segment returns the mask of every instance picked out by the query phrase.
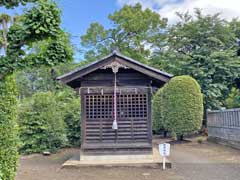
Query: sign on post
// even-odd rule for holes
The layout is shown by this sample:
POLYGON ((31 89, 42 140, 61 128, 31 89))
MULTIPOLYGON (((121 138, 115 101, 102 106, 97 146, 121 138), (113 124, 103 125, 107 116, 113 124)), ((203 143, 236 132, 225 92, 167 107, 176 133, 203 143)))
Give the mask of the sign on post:
POLYGON ((159 150, 160 154, 163 158, 163 170, 165 170, 165 169, 166 165, 165 167, 166 161, 166 156, 170 156, 170 144, 168 143, 162 143, 164 144, 159 144, 159 150))

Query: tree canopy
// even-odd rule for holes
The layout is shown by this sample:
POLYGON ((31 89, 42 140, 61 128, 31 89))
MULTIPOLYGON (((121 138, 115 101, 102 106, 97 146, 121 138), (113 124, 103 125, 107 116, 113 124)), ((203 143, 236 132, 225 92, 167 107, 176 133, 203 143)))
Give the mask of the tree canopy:
POLYGON ((94 60, 109 53, 112 49, 117 49, 127 56, 137 59, 143 62, 146 62, 150 55, 150 50, 149 48, 153 46, 154 42, 159 41, 162 35, 162 31, 166 26, 167 20, 160 17, 160 15, 148 9, 143 10, 141 4, 137 4, 132 6, 125 5, 123 8, 109 15, 109 19, 112 23, 112 27, 107 29, 102 25, 96 22, 91 24, 87 31, 85 35, 81 36, 81 43, 82 47, 86 50, 85 58, 89 60, 94 60))
POLYGON ((112 27, 107 29, 102 25, 98 23, 92 23, 88 29, 86 34, 81 37, 81 42, 83 49, 87 51, 83 54, 88 61, 94 60, 109 53, 112 49, 116 48, 126 55, 160 69, 176 75, 189 75, 195 78, 200 85, 204 96, 204 101, 205 109, 210 108, 210 109, 219 108, 224 105, 225 99, 229 93, 232 86, 236 86, 236 81, 240 76, 240 45, 239 41, 240 37, 240 22, 237 18, 230 21, 223 20, 219 13, 213 15, 203 14, 201 10, 196 9, 195 14, 191 15, 188 13, 177 13, 179 20, 175 24, 167 25, 167 20, 161 17, 156 13, 148 9, 143 10, 140 4, 132 6, 126 5, 121 9, 110 15, 109 20, 113 23, 112 27))
POLYGON ((201 86, 204 97, 205 108, 218 108, 223 105, 224 100, 229 91, 229 87, 233 86, 235 79, 240 76, 240 58, 237 56, 238 46, 237 40, 239 35, 239 29, 237 25, 238 21, 227 22, 226 20, 220 18, 219 14, 211 15, 203 15, 200 10, 196 9, 195 14, 193 15, 177 13, 180 19, 178 23, 168 28, 164 46, 163 44, 159 44, 159 50, 155 52, 154 56, 152 57, 151 64, 156 67, 163 69, 175 75, 189 75, 195 78, 201 86))
POLYGON ((51 1, 39 0, 41 1, 36 2, 32 8, 25 10, 23 15, 16 21, 13 24, 9 29, 7 33, 7 44, 8 42, 7 50, 5 56, 0 56, 0 72, 1 76, 2 76, 27 67, 34 67, 42 65, 52 66, 59 63, 68 61, 72 59, 73 52, 67 34, 60 29, 60 11, 55 3, 51 1), (36 43, 38 48, 36 48, 36 43))
POLYGON ((39 0, 0 0, 0 7, 3 6, 7 8, 12 8, 16 7, 20 5, 25 5, 30 2, 35 2, 39 0))

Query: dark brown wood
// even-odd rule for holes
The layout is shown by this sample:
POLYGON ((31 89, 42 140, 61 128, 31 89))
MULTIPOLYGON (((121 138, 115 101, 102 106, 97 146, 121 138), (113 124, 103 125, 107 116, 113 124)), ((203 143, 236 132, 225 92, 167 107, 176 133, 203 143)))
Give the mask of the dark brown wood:
POLYGON ((148 138, 149 142, 152 142, 152 125, 151 110, 152 109, 151 106, 152 106, 151 99, 152 98, 151 89, 149 89, 147 99, 148 97, 147 103, 148 101, 148 105, 147 109, 148 107, 147 113, 148 111, 148 138))
POLYGON ((78 83, 82 81, 81 80, 81 78, 86 75, 97 70, 102 68, 104 66, 114 61, 118 61, 122 64, 127 66, 132 69, 146 75, 150 77, 154 80, 158 81, 158 84, 162 84, 169 81, 169 80, 172 76, 173 75, 167 73, 151 67, 141 63, 137 61, 122 55, 121 54, 117 52, 113 52, 113 53, 102 59, 92 63, 82 68, 77 69, 64 75, 57 78, 57 79, 70 86, 74 88, 79 87, 82 85, 78 83))
POLYGON ((113 129, 112 131, 113 113, 113 94, 109 94, 101 95, 95 93, 93 94, 85 94, 85 104, 86 117, 85 121, 86 125, 86 131, 85 135, 87 143, 106 142, 104 141, 114 140, 114 142, 119 142, 126 141, 133 142, 136 138, 138 141, 141 137, 146 142, 148 138, 147 111, 148 110, 147 105, 148 102, 147 97, 147 93, 136 94, 135 92, 131 94, 118 94, 117 102, 118 112, 118 128, 117 135, 113 129))
POLYGON ((110 149, 114 148, 112 147, 115 146, 115 148, 142 148, 140 147, 151 148, 152 146, 152 145, 148 143, 134 143, 136 144, 122 143, 115 144, 109 143, 95 143, 93 144, 84 144, 83 148, 84 147, 86 149, 94 149, 99 148, 110 149))
POLYGON ((86 102, 85 100, 83 91, 79 89, 80 94, 81 98, 81 144, 84 144, 85 136, 85 132, 86 126, 85 122, 86 118, 86 113, 84 109, 86 102))
POLYGON ((115 53, 99 61, 93 63, 83 68, 76 70, 58 78, 60 80, 66 84, 78 90, 81 95, 81 148, 84 153, 100 154, 109 153, 117 154, 120 153, 136 153, 151 152, 152 146, 152 132, 151 109, 151 98, 153 93, 157 91, 158 88, 164 85, 173 76, 145 65, 124 56, 115 53), (121 68, 117 70, 116 81, 117 89, 116 93, 117 97, 117 121, 118 127, 117 131, 112 129, 112 125, 114 118, 114 74, 111 68, 104 69, 111 63, 120 63, 121 68))

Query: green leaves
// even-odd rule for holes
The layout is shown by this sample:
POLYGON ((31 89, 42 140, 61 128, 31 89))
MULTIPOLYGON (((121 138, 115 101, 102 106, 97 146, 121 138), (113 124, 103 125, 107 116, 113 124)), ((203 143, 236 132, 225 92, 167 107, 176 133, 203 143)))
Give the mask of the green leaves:
POLYGON ((0 57, 0 74, 6 75, 19 70, 29 67, 45 65, 48 66, 53 66, 59 63, 67 62, 68 61, 72 61, 73 51, 72 47, 70 43, 68 35, 60 29, 60 11, 55 3, 51 1, 47 1, 43 0, 38 2, 30 9, 26 10, 22 16, 11 26, 7 35, 8 44, 7 53, 5 57, 0 57), (40 46, 40 48, 36 48, 36 44, 40 46))
POLYGON ((54 92, 65 91, 66 87, 67 86, 63 86, 63 84, 56 81, 56 77, 68 72, 76 68, 76 64, 72 63, 63 63, 65 64, 58 65, 50 68, 48 67, 43 66, 39 67, 25 69, 24 71, 21 71, 16 74, 16 78, 17 84, 19 91, 19 98, 22 99, 29 97, 38 92, 47 92, 49 91, 54 92))
POLYGON ((112 20, 115 25, 118 26, 124 31, 132 33, 132 32, 136 32, 136 34, 135 35, 140 37, 141 35, 143 36, 145 35, 152 30, 160 30, 157 28, 164 28, 166 24, 165 25, 166 21, 160 19, 160 15, 157 13, 155 13, 149 9, 142 10, 142 6, 138 3, 137 5, 131 6, 125 5, 123 8, 111 15, 109 15, 109 19, 112 20))
POLYGON ((58 104, 53 93, 47 92, 49 93, 38 93, 34 95, 31 99, 25 99, 21 105, 19 117, 20 134, 20 138, 22 142, 22 146, 20 150, 23 152, 28 153, 48 151, 55 151, 59 148, 65 145, 67 141, 66 136, 65 124, 63 120, 63 115, 58 108, 58 104))
POLYGON ((20 5, 26 5, 26 3, 31 2, 35 2, 39 0, 0 0, 0 7, 3 6, 7 8, 12 8, 16 7, 20 5))
POLYGON ((55 3, 51 1, 40 1, 37 5, 30 9, 25 12, 24 15, 23 25, 30 35, 25 40, 32 41, 42 40, 49 37, 53 37, 53 38, 57 36, 60 30, 60 22, 61 24, 60 15, 60 11, 55 3))
POLYGON ((157 92, 154 98, 153 102, 153 110, 154 124, 158 128, 160 127, 171 132, 171 134, 175 134, 178 136, 190 134, 195 132, 201 128, 203 116, 203 100, 200 87, 196 80, 195 80, 189 76, 176 76, 169 81, 164 87, 157 92))
MULTIPOLYGON (((14 80, 9 77, 16 71, 31 67, 35 67, 43 65, 50 66, 56 65, 58 63, 70 61, 72 60, 72 49, 67 35, 60 30, 60 11, 54 2, 50 0, 40 0, 36 3, 32 5, 30 9, 26 10, 22 16, 14 19, 14 23, 9 29, 4 20, 0 19, 4 25, 0 32, 5 36, 0 36, 1 45, 6 49, 6 53, 4 56, 0 56, 0 95, 1 99, 0 106, 0 173, 0 179, 13 180, 16 171, 17 151, 16 119, 17 100, 16 97, 16 88, 14 80)), ((46 117, 56 117, 56 119, 49 118, 47 122, 49 126, 42 125, 39 129, 35 128, 30 123, 26 122, 26 128, 28 124, 30 129, 25 129, 26 136, 30 134, 34 137, 28 141, 27 137, 24 145, 25 149, 34 149, 39 148, 43 149, 56 147, 57 148, 64 144, 66 137, 62 131, 63 123, 59 120, 60 116, 56 111, 49 112, 46 108, 43 116, 39 116, 39 112, 33 113, 26 111, 26 116, 31 117, 35 117, 38 122, 36 126, 39 127, 39 123, 44 121, 46 117), (39 141, 44 135, 43 142, 39 141)), ((0 6, 4 6, 8 8, 12 8, 21 4, 24 5, 28 2, 35 2, 35 0, 0 0, 0 6)), ((49 102, 48 99, 45 99, 47 104, 42 103, 47 106, 46 107, 54 105, 49 102)), ((31 118, 27 120, 32 120, 31 118)))
POLYGON ((30 54, 25 56, 24 61, 27 62, 26 67, 33 67, 45 65, 45 66, 52 67, 60 63, 65 63, 73 60, 73 50, 68 39, 68 35, 67 37, 65 33, 60 33, 62 34, 55 38, 57 39, 50 39, 33 44, 32 50, 33 48, 34 52, 30 54))
POLYGON ((101 24, 97 23, 92 23, 88 29, 86 34, 81 37, 81 43, 83 47, 86 51, 85 56, 86 59, 91 61, 101 57, 109 53, 113 49, 117 49, 127 56, 134 58, 142 62, 146 63, 150 55, 150 51, 148 47, 152 46, 162 38, 162 31, 166 26, 166 19, 161 19, 158 13, 156 13, 148 9, 143 10, 141 4, 137 4, 134 6, 130 6, 126 5, 121 9, 115 12, 111 15, 108 16, 113 25, 110 29, 105 29, 101 24))
POLYGON ((66 124, 66 133, 68 141, 68 144, 72 146, 78 146, 78 148, 80 144, 81 132, 80 123, 81 125, 80 116, 81 118, 80 111, 80 101, 79 97, 75 95, 75 92, 71 91, 73 90, 67 91, 66 89, 57 94, 57 99, 59 103, 59 109, 63 112, 64 116, 64 121, 66 124))
POLYGON ((229 108, 240 108, 240 90, 236 88, 233 87, 230 92, 227 98, 226 99, 225 103, 228 109, 229 108))
POLYGON ((71 90, 66 90, 57 93, 47 92, 41 92, 35 93, 32 97, 24 99, 21 104, 20 109, 19 118, 18 118, 20 138, 22 145, 20 151, 27 154, 34 153, 40 153, 44 151, 48 151, 55 152, 60 148, 69 145, 80 145, 80 109, 79 111, 80 103, 78 96, 77 98, 71 90))
POLYGON ((221 107, 229 91, 229 87, 233 86, 234 82, 240 75, 240 60, 237 55, 238 45, 236 41, 238 37, 237 31, 238 32, 236 20, 232 22, 228 22, 220 18, 219 14, 213 15, 203 15, 201 11, 197 9, 194 16, 187 14, 179 14, 180 20, 177 24, 171 26, 168 30, 166 38, 166 44, 160 44, 159 47, 160 50, 155 52, 154 56, 152 59, 151 64, 156 67, 161 68, 175 75, 189 75, 195 78, 200 85, 204 94, 204 99, 205 109, 212 109, 221 107))
POLYGON ((153 129, 156 133, 157 132, 160 130, 165 128, 164 124, 164 120, 162 115, 163 101, 163 88, 160 88, 156 93, 153 98, 152 105, 152 113, 153 125, 153 129))
POLYGON ((0 81, 0 136, 0 179, 5 180, 13 180, 15 176, 18 156, 18 150, 17 152, 19 142, 18 135, 18 129, 16 120, 17 116, 17 98, 16 83, 14 79, 14 76, 6 76, 5 78, 4 76, 4 81, 0 81))

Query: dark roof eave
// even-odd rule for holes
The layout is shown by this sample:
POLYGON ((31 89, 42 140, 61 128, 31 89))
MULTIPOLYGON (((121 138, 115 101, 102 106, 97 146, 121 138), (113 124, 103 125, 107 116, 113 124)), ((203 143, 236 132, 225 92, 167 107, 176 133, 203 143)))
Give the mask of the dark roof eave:
MULTIPOLYGON (((150 71, 159 75, 166 77, 167 79, 171 79, 173 76, 173 75, 159 70, 155 68, 149 66, 139 62, 133 59, 123 55, 116 51, 115 51, 110 54, 99 60, 95 61, 80 68, 78 68, 72 71, 61 76, 57 77, 57 81, 58 80, 64 83, 68 83, 74 80, 69 81, 65 80, 67 77, 74 76, 74 74, 78 73, 83 70, 88 68, 101 62, 113 56, 116 56, 125 60, 133 64, 137 65, 150 71)), ((76 79, 82 77, 80 76, 81 77, 76 77, 76 79)), ((154 78, 156 78, 155 76, 154 78)))
POLYGON ((115 54, 113 53, 110 54, 104 57, 99 60, 95 61, 83 66, 72 71, 70 71, 70 72, 56 78, 58 80, 60 80, 68 76, 73 75, 73 74, 78 72, 89 67, 102 61, 108 58, 109 58, 115 54))
POLYGON ((121 58, 125 58, 124 59, 129 61, 133 63, 143 67, 147 69, 151 70, 165 76, 170 78, 174 76, 173 75, 160 70, 147 65, 139 62, 139 61, 133 59, 129 57, 123 55, 117 52, 118 53, 114 54, 121 58))

